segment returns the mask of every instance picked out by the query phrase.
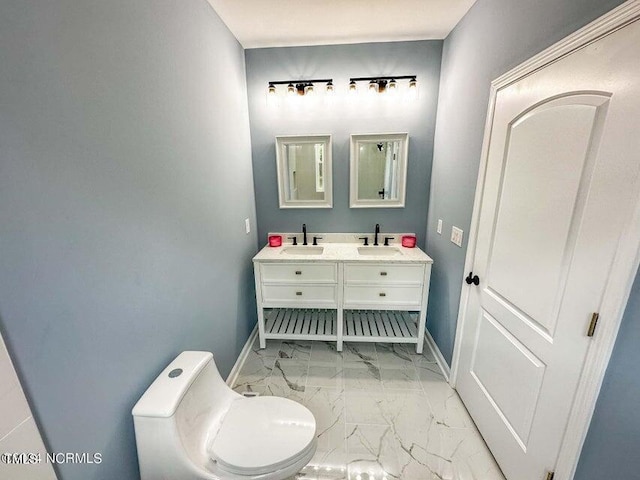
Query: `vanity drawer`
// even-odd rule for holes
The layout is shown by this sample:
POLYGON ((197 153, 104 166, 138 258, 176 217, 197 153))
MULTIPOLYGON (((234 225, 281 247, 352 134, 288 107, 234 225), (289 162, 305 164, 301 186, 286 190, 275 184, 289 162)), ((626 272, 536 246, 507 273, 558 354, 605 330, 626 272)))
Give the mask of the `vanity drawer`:
POLYGON ((399 305, 420 307, 422 300, 422 286, 405 286, 401 287, 397 286, 381 285, 377 286, 373 285, 350 285, 345 287, 344 292, 344 303, 346 308, 367 308, 367 306, 390 306, 399 305))
POLYGON ((261 266, 261 278, 264 283, 337 283, 337 265, 333 263, 326 264, 314 263, 283 263, 271 264, 263 263, 261 266))
POLYGON ((263 302, 273 304, 290 304, 297 303, 304 304, 333 305, 337 304, 336 286, 332 285, 262 285, 263 302))
POLYGON ((345 264, 345 283, 350 284, 388 284, 411 285, 421 285, 424 280, 424 264, 409 264, 405 265, 399 264, 345 264))

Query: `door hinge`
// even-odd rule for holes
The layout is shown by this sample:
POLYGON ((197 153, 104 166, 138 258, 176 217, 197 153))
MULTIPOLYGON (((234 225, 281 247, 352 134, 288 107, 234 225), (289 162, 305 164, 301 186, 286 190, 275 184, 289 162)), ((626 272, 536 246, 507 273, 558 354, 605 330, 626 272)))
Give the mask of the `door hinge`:
POLYGON ((545 480, 553 480, 554 476, 555 476, 555 472, 548 472, 545 478, 545 480))
POLYGON ((595 332, 599 317, 599 313, 595 311, 592 315, 587 334, 588 337, 593 337, 595 332))

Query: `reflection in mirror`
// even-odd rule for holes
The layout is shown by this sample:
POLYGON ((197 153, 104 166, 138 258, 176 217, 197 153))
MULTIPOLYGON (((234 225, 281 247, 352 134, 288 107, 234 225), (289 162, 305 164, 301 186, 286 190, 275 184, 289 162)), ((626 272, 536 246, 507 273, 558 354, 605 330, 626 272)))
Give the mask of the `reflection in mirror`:
POLYGON ((374 134, 370 135, 351 135, 351 170, 350 203, 352 208, 373 208, 404 207, 405 195, 407 149, 408 143, 408 134, 374 134))
POLYGON ((276 136, 276 154, 280 208, 332 208, 331 159, 331 135, 313 135, 311 136, 276 136))
POLYGON ((358 200, 398 200, 398 193, 397 162, 399 147, 399 141, 385 141, 383 142, 360 142, 359 147, 358 178, 358 200))

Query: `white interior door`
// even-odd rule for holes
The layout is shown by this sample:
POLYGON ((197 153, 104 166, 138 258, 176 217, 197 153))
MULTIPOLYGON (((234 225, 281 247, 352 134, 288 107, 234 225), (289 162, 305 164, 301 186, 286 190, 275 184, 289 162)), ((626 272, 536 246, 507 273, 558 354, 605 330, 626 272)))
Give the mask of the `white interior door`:
POLYGON ((478 286, 471 285, 461 337, 457 389, 508 480, 544 480, 555 466, 590 343, 587 330, 593 313, 599 310, 618 244, 637 197, 640 149, 640 22, 635 22, 498 91, 495 104, 477 232, 473 272, 481 280, 478 286))

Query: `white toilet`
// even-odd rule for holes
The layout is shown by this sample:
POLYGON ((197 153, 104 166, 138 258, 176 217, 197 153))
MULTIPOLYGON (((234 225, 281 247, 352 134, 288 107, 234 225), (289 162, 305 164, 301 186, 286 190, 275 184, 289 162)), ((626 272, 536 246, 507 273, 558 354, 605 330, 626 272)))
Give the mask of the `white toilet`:
POLYGON ((133 408, 133 413, 141 480, 242 480, 281 480, 295 475, 310 461, 316 450, 316 423, 312 413, 305 407, 291 400, 277 397, 261 397, 247 398, 234 392, 223 381, 215 365, 212 354, 208 352, 187 351, 180 354, 151 385, 133 408))

